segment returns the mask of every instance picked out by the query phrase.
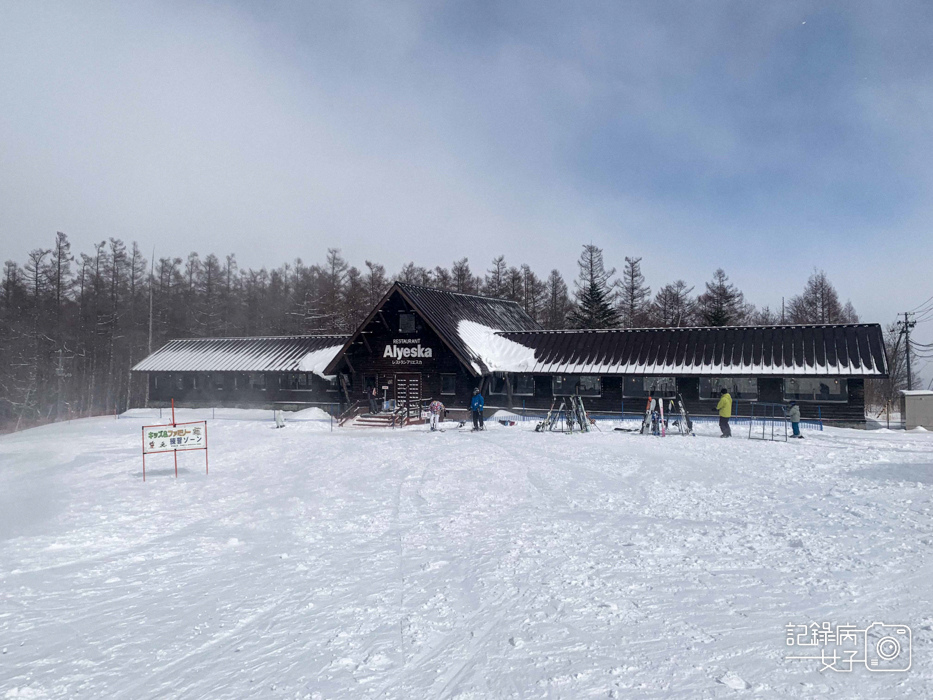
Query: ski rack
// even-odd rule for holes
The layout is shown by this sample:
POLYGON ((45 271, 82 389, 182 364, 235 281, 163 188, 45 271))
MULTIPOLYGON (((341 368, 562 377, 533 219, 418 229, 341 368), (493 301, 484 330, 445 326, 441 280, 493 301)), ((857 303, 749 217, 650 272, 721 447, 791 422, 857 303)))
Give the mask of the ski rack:
POLYGON ((639 433, 665 437, 670 423, 671 416, 678 415, 673 424, 678 428, 679 435, 684 436, 695 435, 691 418, 685 407, 681 393, 674 398, 655 398, 649 396, 642 425, 639 433), (667 415, 665 415, 664 404, 665 400, 669 402, 667 415))
MULTIPOLYGON (((683 400, 682 395, 678 393, 676 399, 670 399, 670 409, 676 409, 679 417, 673 422, 678 428, 680 436, 691 436, 695 435, 692 421, 685 407, 683 400)), ((672 410, 668 415, 673 415, 672 410)))
POLYGON ((555 412, 556 399, 552 404, 544 420, 535 427, 535 432, 562 432, 566 433, 581 432, 590 432, 590 421, 581 396, 573 395, 566 399, 562 399, 559 406, 555 412))

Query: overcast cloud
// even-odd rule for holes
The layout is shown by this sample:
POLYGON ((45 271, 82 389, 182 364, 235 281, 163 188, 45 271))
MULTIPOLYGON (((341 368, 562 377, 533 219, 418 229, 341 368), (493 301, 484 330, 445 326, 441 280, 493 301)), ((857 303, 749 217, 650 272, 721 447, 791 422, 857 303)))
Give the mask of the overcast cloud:
POLYGON ((720 265, 754 302, 779 307, 782 295, 797 293, 814 267, 823 268, 866 321, 886 322, 932 295, 933 7, 929 2, 865 3, 718 2, 498 3, 39 3, 0 2, 0 259, 24 260, 28 249, 49 245, 58 229, 69 234, 77 251, 113 235, 164 255, 234 252, 242 266, 274 266, 297 257, 321 261, 328 247, 340 247, 351 261, 381 260, 392 272, 409 259, 431 267, 467 255, 477 271, 499 253, 545 273, 556 264, 570 277, 582 242, 595 242, 620 267, 626 255, 644 256, 644 272, 653 288, 680 277, 699 288, 720 265))

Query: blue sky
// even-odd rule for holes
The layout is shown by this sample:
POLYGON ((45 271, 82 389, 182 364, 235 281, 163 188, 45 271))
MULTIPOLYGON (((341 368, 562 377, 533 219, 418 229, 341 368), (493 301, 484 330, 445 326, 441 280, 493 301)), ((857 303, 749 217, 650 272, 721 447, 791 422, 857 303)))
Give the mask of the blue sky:
POLYGON ((930 280, 933 165, 933 3, 610 2, 606 3, 470 2, 424 3, 0 3, 0 259, 17 259, 66 230, 79 250, 110 235, 136 241, 159 255, 235 251, 242 266, 276 265, 299 256, 313 262, 336 245, 357 265, 374 258, 394 270, 409 259, 431 267, 467 255, 478 271, 500 252, 512 263, 527 262, 544 274, 555 265, 571 277, 581 243, 595 242, 619 268, 625 256, 640 256, 653 289, 679 277, 700 288, 719 265, 760 306, 798 292, 815 266, 824 269, 866 320, 885 322, 933 294, 930 280))

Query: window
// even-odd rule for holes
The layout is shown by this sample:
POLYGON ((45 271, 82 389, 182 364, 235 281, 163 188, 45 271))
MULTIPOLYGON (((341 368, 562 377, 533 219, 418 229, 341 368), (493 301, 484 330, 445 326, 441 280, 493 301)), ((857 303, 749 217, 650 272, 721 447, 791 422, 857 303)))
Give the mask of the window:
POLYGON ((249 373, 249 388, 253 390, 265 390, 265 375, 262 373, 249 373))
POLYGON ((489 391, 490 395, 507 395, 506 378, 511 379, 512 391, 513 396, 530 396, 534 394, 534 382, 533 375, 525 374, 511 374, 504 377, 492 377, 489 391))
POLYGON ((649 397, 647 396, 660 397, 675 396, 677 393, 676 378, 672 377, 625 377, 623 384, 623 397, 649 397))
POLYGON ((456 374, 441 374, 441 395, 452 395, 456 394, 456 374))
POLYGON ((534 396, 534 379, 533 375, 527 374, 517 374, 513 376, 513 394, 521 396, 534 396))
POLYGON ((176 389, 180 391, 184 389, 184 375, 180 374, 175 376, 175 383, 176 389))
POLYGON ((213 386, 216 391, 224 391, 224 375, 220 373, 215 373, 211 375, 213 382, 213 386))
POLYGON ((326 385, 326 392, 338 392, 338 381, 336 375, 331 377, 325 377, 326 385))
POLYGON ((399 314, 399 331, 403 333, 412 333, 416 332, 416 319, 414 313, 403 313, 405 312, 399 314))
POLYGON ((290 390, 308 390, 310 386, 309 378, 307 373, 289 373, 286 377, 285 387, 290 390))
POLYGON ((576 394, 582 396, 601 396, 601 378, 597 376, 583 376, 557 375, 552 378, 552 390, 554 396, 564 396, 576 394))
POLYGON ((847 379, 817 378, 785 378, 784 383, 784 400, 835 402, 848 402, 847 379))
POLYGON ((758 401, 758 380, 754 378, 741 378, 719 377, 714 378, 700 377, 700 398, 707 400, 718 400, 720 396, 720 389, 726 388, 734 400, 741 400, 758 401))
POLYGON ((152 375, 153 383, 153 388, 156 389, 158 388, 158 379, 159 379, 158 375, 154 374, 152 375))

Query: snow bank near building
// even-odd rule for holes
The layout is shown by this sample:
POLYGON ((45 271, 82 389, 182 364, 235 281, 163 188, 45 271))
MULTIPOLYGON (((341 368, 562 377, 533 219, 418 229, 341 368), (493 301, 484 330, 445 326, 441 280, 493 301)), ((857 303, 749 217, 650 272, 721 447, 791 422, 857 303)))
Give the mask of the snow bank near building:
MULTIPOLYGON (((499 330, 468 320, 460 320, 457 330, 460 337, 474 355, 492 372, 530 372, 536 364, 534 350, 498 335, 499 330)), ((473 361, 472 367, 479 373, 483 370, 473 361)))
MULTIPOLYGON (((249 409, 227 408, 175 408, 176 422, 206 420, 274 422, 273 410, 267 409, 249 409)), ((141 408, 129 410, 119 415, 120 419, 135 419, 147 424, 166 424, 170 422, 172 413, 171 408, 141 408)), ((312 407, 296 411, 285 411, 286 421, 315 421, 330 420, 330 414, 318 407, 312 407)))

